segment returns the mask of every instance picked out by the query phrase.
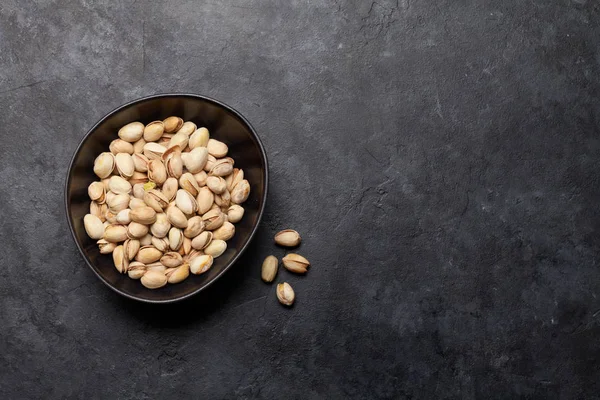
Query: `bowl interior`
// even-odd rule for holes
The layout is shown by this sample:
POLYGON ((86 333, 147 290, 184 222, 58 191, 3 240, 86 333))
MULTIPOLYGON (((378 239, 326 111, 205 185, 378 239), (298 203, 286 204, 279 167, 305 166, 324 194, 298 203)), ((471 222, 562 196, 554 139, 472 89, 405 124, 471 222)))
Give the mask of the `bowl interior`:
POLYGON ((166 302, 183 299, 201 290, 217 278, 234 263, 251 239, 258 225, 265 203, 267 187, 267 161, 263 148, 249 123, 236 111, 214 100, 194 95, 158 95, 136 101, 121 107, 106 116, 94 127, 81 143, 73 158, 66 185, 66 199, 67 216, 76 242, 88 264, 105 283, 118 292, 128 297, 148 302, 166 302), (96 242, 88 237, 83 226, 83 218, 89 211, 90 200, 87 193, 89 184, 100 179, 93 173, 94 160, 98 154, 108 150, 110 142, 118 137, 117 132, 120 127, 132 121, 139 121, 145 124, 155 120, 162 120, 171 115, 179 116, 186 121, 192 121, 199 127, 205 126, 209 130, 211 137, 227 143, 229 150, 229 156, 235 160, 235 166, 244 170, 245 177, 250 183, 251 191, 247 202, 243 204, 245 211, 243 219, 235 225, 237 234, 228 242, 228 247, 224 254, 215 260, 211 269, 200 276, 192 275, 182 283, 165 286, 157 290, 149 290, 142 286, 139 280, 130 279, 127 275, 122 275, 115 269, 111 255, 100 254, 96 242))

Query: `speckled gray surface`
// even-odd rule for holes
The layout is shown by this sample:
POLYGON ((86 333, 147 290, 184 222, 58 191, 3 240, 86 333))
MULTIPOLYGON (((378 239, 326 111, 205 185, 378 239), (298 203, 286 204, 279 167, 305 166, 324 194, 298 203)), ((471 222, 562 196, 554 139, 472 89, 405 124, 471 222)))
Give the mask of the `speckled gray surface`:
POLYGON ((1 1, 0 6, 0 242, 2 246, 0 292, 0 398, 263 398, 267 399, 592 398, 600 393, 600 278, 599 255, 600 89, 600 5, 592 0, 470 1, 228 1, 1 1), (85 265, 68 232, 63 207, 63 184, 69 159, 84 133, 103 115, 126 101, 158 92, 192 92, 212 96, 237 108, 255 125, 268 151, 272 181, 264 222, 249 252, 226 276, 203 295, 173 307, 150 306, 125 300, 106 288, 85 265), (296 288, 298 302, 290 311, 277 304, 273 287, 259 281, 260 262, 267 254, 284 255, 270 244, 274 231, 294 226, 305 237, 301 250, 315 265, 305 277, 279 274, 296 288))

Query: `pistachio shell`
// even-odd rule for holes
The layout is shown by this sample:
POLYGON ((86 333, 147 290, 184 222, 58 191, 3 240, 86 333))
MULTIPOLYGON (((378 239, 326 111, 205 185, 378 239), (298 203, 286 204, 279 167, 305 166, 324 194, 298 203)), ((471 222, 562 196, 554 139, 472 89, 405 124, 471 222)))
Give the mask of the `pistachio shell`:
POLYGON ((150 233, 145 236, 139 239, 141 247, 142 246, 147 246, 151 245, 151 241, 153 236, 150 233))
POLYGON ((117 224, 116 218, 116 214, 115 214, 111 212, 107 209, 105 214, 105 218, 106 222, 104 223, 113 224, 117 224))
POLYGON ((147 183, 149 179, 146 173, 135 171, 131 177, 128 181, 129 181, 131 185, 134 185, 138 183, 147 183))
POLYGON ((128 276, 133 279, 139 279, 146 273, 147 269, 146 265, 142 263, 137 261, 134 261, 129 264, 127 271, 128 276))
POLYGON ((154 271, 159 272, 163 274, 165 273, 167 268, 158 261, 155 262, 146 264, 146 267, 148 271, 154 271))
POLYGON ((132 143, 137 141, 142 137, 144 129, 144 125, 139 122, 132 122, 119 129, 118 136, 125 141, 132 143))
POLYGON ((167 146, 167 148, 171 148, 177 146, 181 149, 183 149, 187 147, 189 139, 188 135, 184 133, 176 133, 170 140, 167 146))
POLYGON ((146 125, 143 132, 143 137, 146 142, 153 142, 159 139, 163 135, 164 131, 164 126, 163 121, 153 121, 146 125))
POLYGON ((266 257, 262 264, 261 277, 263 281, 268 283, 272 282, 275 278, 277 274, 278 270, 278 266, 279 260, 274 256, 271 255, 266 257))
POLYGON ((91 200, 96 202, 99 204, 101 204, 105 202, 106 191, 102 182, 101 182, 95 181, 97 182, 94 182, 88 186, 88 194, 91 200))
POLYGON ((227 185, 227 189, 231 192, 236 185, 244 179, 244 173, 242 169, 234 168, 232 174, 227 177, 226 179, 227 185))
POLYGON ((179 184, 176 178, 170 177, 165 182, 162 187, 162 191, 165 196, 169 201, 173 201, 177 192, 179 185, 178 187, 179 184))
POLYGON ((107 201, 108 208, 111 213, 116 214, 120 211, 125 209, 128 207, 130 200, 130 196, 127 194, 119 194, 110 197, 107 201))
POLYGON ((184 237, 183 239, 183 243, 182 247, 184 255, 189 255, 192 249, 191 243, 191 239, 187 237, 184 237))
POLYGON ((156 159, 160 159, 166 150, 166 148, 157 143, 153 142, 149 142, 144 145, 143 152, 143 154, 150 160, 156 159))
POLYGON ((128 179, 131 178, 135 171, 135 168, 132 156, 127 153, 119 153, 115 155, 115 160, 118 173, 124 178, 128 179))
POLYGON ((148 164, 148 170, 147 175, 150 180, 158 184, 158 185, 162 185, 166 181, 167 177, 167 172, 165 167, 163 163, 160 159, 151 159, 148 164))
POLYGON ((182 154, 182 159, 185 167, 190 173, 195 174, 201 171, 205 168, 208 158, 208 150, 204 147, 196 147, 189 152, 182 154))
POLYGON ((205 171, 201 171, 195 174, 194 175, 194 179, 195 177, 197 184, 198 182, 199 187, 202 187, 206 185, 206 180, 208 176, 206 172, 205 171))
POLYGON ((226 190, 227 186, 225 181, 222 177, 214 176, 208 176, 208 177, 206 181, 206 185, 213 193, 217 194, 221 194, 226 190))
MULTIPOLYGON (((200 187, 192 174, 188 172, 181 175, 179 179, 179 183, 180 187, 188 192, 195 197, 197 196, 200 189, 200 187)), ((164 192, 164 186, 163 189, 164 192)))
POLYGON ((236 223, 240 221, 242 218, 244 214, 244 208, 239 205, 235 204, 231 206, 228 209, 227 213, 228 221, 232 223, 236 223))
POLYGON ((149 189, 151 190, 146 191, 144 195, 144 201, 148 206, 152 207, 155 211, 159 213, 163 211, 163 209, 167 207, 169 201, 163 193, 158 190, 154 189, 149 189))
POLYGON ((93 200, 90 204, 90 214, 95 216, 99 218, 101 222, 105 221, 104 213, 102 209, 102 206, 106 207, 106 205, 101 205, 94 201, 93 200))
POLYGON ((104 226, 102 222, 98 217, 91 214, 84 215, 84 227, 87 233, 90 238, 95 240, 102 239, 105 231, 104 226))
POLYGON ((186 121, 177 132, 178 135, 180 133, 189 136, 196 131, 197 127, 194 123, 190 121, 186 121))
POLYGON ((146 225, 153 224, 156 220, 156 211, 152 208, 148 206, 140 207, 130 211, 130 215, 131 221, 146 225))
POLYGON ((129 260, 133 260, 139 250, 141 246, 140 241, 136 239, 127 239, 123 244, 124 249, 126 258, 129 260))
POLYGON ((203 169, 205 170, 203 171, 209 172, 216 161, 216 158, 213 156, 209 154, 207 157, 207 160, 205 165, 203 169))
POLYGON ((132 198, 130 199, 129 208, 132 209, 132 210, 138 208, 147 206, 146 205, 146 204, 142 199, 136 198, 132 198))
POLYGON ((227 158, 217 160, 213 165, 209 173, 211 175, 223 177, 232 174, 234 162, 231 158, 227 157, 227 158))
POLYGON ((197 236, 193 238, 191 243, 192 247, 193 248, 197 250, 201 250, 208 246, 212 240, 213 236, 212 232, 206 231, 204 231, 197 236))
POLYGON ((112 254, 115 267, 119 273, 126 273, 129 265, 129 261, 126 257, 123 245, 119 245, 114 249, 112 254))
POLYGON ((177 228, 174 227, 170 229, 169 234, 169 246, 172 250, 176 251, 180 249, 183 243, 183 234, 181 230, 177 228))
POLYGON ((133 144, 133 153, 135 154, 139 154, 143 153, 143 149, 146 143, 146 141, 142 138, 141 138, 133 144))
POLYGON ((167 215, 164 213, 158 213, 156 216, 156 221, 151 227, 151 231, 154 236, 158 238, 164 238, 168 233, 171 228, 171 224, 169 223, 167 215))
POLYGON ((181 266, 167 270, 166 274, 165 274, 168 280, 168 283, 175 284, 183 281, 189 276, 190 270, 189 264, 183 264, 181 266))
POLYGON ((228 151, 228 146, 224 143, 214 139, 209 139, 206 147, 209 153, 210 154, 216 158, 221 158, 226 156, 228 151))
POLYGON ((216 229, 222 226, 225 221, 225 214, 221 212, 222 211, 218 208, 210 210, 206 213, 201 216, 205 224, 205 229, 211 231, 216 229))
POLYGON ((138 261, 145 264, 149 264, 158 261, 162 257, 162 253, 157 249, 152 246, 142 246, 139 250, 135 258, 137 262, 138 261))
POLYGON ((218 194, 214 196, 214 200, 217 205, 223 209, 227 209, 231 204, 231 196, 229 191, 225 190, 222 194, 218 194))
POLYGON ((127 233, 127 227, 120 225, 110 225, 105 228, 104 233, 103 239, 109 242, 113 243, 117 243, 125 241, 128 238, 127 233))
POLYGON ((287 306, 291 306, 295 299, 295 294, 291 286, 286 282, 284 282, 277 285, 277 289, 276 291, 277 297, 280 303, 287 306))
POLYGON ((127 231, 128 237, 133 238, 139 238, 137 239, 144 237, 149 231, 149 227, 146 225, 135 222, 131 222, 128 226, 128 230, 127 231))
POLYGON ((134 185, 133 184, 132 192, 133 196, 138 199, 143 199, 144 194, 145 192, 143 183, 139 183, 134 185))
POLYGON ((110 178, 109 183, 109 187, 112 192, 116 194, 129 194, 132 190, 132 185, 128 181, 121 177, 115 175, 110 178))
POLYGON ((310 265, 309 261, 305 258, 297 254, 289 253, 282 259, 283 264, 286 269, 292 272, 303 274, 307 272, 307 269, 310 265))
POLYGON ((130 214, 131 210, 127 208, 128 209, 121 210, 116 216, 116 221, 118 224, 125 225, 129 224, 131 221, 130 214))
POLYGON ((181 118, 175 116, 171 116, 163 120, 164 127, 164 131, 168 133, 173 132, 177 132, 182 127, 184 122, 181 118))
POLYGON ((114 169, 115 165, 115 159, 113 154, 109 152, 104 152, 99 155, 95 160, 93 170, 98 177, 102 179, 109 177, 114 169))
POLYGON ((212 191, 207 187, 202 187, 199 192, 197 197, 198 213, 200 214, 204 214, 209 211, 212 206, 214 202, 214 195, 212 191))
POLYGON ((168 268, 172 268, 177 267, 183 264, 183 259, 181 255, 179 253, 175 252, 167 252, 161 257, 160 262, 168 268))
POLYGON ((197 203, 195 198, 190 193, 183 189, 179 189, 177 192, 175 202, 177 207, 185 214, 190 215, 194 214, 197 210, 197 203))
POLYGON ((225 221, 222 226, 218 228, 213 231, 213 235, 214 239, 226 241, 230 239, 234 236, 235 232, 235 228, 233 224, 229 222, 225 221))
POLYGON ((213 256, 213 258, 217 258, 218 257, 224 253, 227 247, 227 243, 223 240, 213 239, 208 246, 204 248, 204 252, 205 254, 213 256))
POLYGON ((103 239, 101 239, 97 241, 100 253, 103 254, 111 254, 117 246, 117 245, 118 244, 109 242, 103 239))
POLYGON ((209 255, 200 255, 190 260, 190 272, 197 275, 205 272, 210 269, 213 263, 213 256, 209 255))
POLYGON ((135 153, 132 157, 134 164, 135 171, 142 172, 147 172, 147 170, 149 159, 143 154, 139 153, 135 153))
POLYGON ((168 220, 172 225, 178 228, 185 229, 187 226, 188 221, 184 213, 176 206, 169 206, 167 210, 167 214, 168 220))
POLYGON ((240 204, 245 202, 248 198, 250 193, 250 186, 248 181, 244 179, 240 183, 236 184, 231 193, 231 201, 236 204, 240 204))
POLYGON ((134 149, 132 144, 121 139, 115 139, 110 143, 109 148, 110 152, 115 155, 119 153, 125 153, 132 154, 134 153, 134 149))
POLYGON ((151 289, 156 289, 165 286, 167 283, 167 278, 164 273, 157 271, 152 271, 148 270, 141 278, 141 282, 146 288, 151 289))
POLYGON ((301 241, 301 237, 297 231, 288 229, 279 232, 274 236, 275 243, 281 246, 288 247, 295 247, 299 245, 301 241))
POLYGON ((109 181, 110 181, 109 177, 107 178, 105 178, 101 180, 102 183, 104 187, 105 191, 109 192, 109 181))
POLYGON ((201 127, 194 132, 190 137, 189 142, 189 147, 192 149, 199 147, 206 147, 208 143, 209 137, 209 132, 207 128, 201 127))

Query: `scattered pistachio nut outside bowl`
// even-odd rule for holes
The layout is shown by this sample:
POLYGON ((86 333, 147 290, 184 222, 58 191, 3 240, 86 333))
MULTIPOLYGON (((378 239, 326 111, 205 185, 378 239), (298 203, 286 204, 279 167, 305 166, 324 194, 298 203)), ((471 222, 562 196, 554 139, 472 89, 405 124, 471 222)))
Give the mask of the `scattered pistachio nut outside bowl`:
MULTIPOLYGON (((106 115, 87 132, 76 149, 70 164, 65 185, 65 205, 68 224, 74 240, 86 263, 101 280, 114 291, 128 298, 150 303, 170 303, 185 299, 205 289, 220 277, 237 261, 249 244, 257 231, 265 206, 268 187, 268 163, 266 153, 256 132, 247 119, 230 106, 205 96, 192 94, 160 94, 139 99, 118 107, 106 115), (226 156, 235 160, 235 167, 242 169, 250 191, 241 211, 236 202, 233 211, 242 218, 235 221, 235 233, 232 237, 226 232, 220 232, 228 244, 221 255, 224 245, 218 249, 219 256, 214 258, 211 266, 207 269, 200 265, 189 265, 192 271, 186 279, 180 280, 172 273, 167 276, 169 283, 163 286, 163 280, 154 270, 147 272, 142 285, 143 273, 132 279, 143 264, 134 259, 129 262, 132 274, 122 273, 115 267, 114 254, 104 253, 124 243, 105 243, 99 246, 98 241, 89 237, 83 220, 91 211, 90 197, 102 195, 102 188, 93 182, 102 181, 94 170, 96 158, 102 153, 109 152, 115 153, 131 151, 130 145, 124 141, 117 141, 119 128, 136 121, 146 125, 154 121, 162 121, 174 115, 197 126, 207 128, 213 138, 225 144, 228 151, 226 156), (158 289, 150 289, 154 284, 158 289)), ((106 196, 110 195, 116 224, 131 220, 131 215, 142 223, 131 222, 126 234, 129 238, 144 233, 145 216, 137 212, 131 213, 133 209, 144 205, 144 200, 135 197, 135 184, 128 210, 120 201, 121 191, 127 192, 130 188, 120 178, 105 182, 114 190, 106 191, 106 196), (140 234, 132 231, 136 227, 140 234)), ((185 237, 183 247, 198 245, 209 235, 197 235, 196 242, 185 237)), ((139 173, 136 169, 121 168, 115 176, 128 177, 139 173)), ((123 259, 122 253, 139 250, 135 245, 119 248, 116 258, 123 259)), ((109 234, 117 240, 126 239, 122 229, 113 229, 109 234)), ((170 253, 165 247, 166 242, 157 238, 151 245, 170 253)), ((160 167, 150 170, 158 181, 164 178, 160 167)), ((223 183, 220 178, 211 183, 212 190, 220 191, 223 183)), ((177 183, 170 181, 171 185, 162 189, 170 192, 177 189, 177 183)), ((230 165, 216 167, 222 173, 229 173, 230 165)), ((177 261, 177 255, 170 254, 164 262, 177 261)), ((219 202, 229 202, 228 198, 216 195, 219 202)), ((186 233, 197 234, 192 226, 186 233)), ((195 194, 196 185, 191 185, 191 192, 195 194)), ((220 148, 212 149, 218 156, 220 148)))

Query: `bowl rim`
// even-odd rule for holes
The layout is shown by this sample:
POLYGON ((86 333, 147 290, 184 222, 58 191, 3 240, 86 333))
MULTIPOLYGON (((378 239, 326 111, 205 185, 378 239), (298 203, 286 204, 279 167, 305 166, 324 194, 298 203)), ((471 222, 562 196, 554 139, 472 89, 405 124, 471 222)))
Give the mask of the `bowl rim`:
POLYGON ((254 237, 260 225, 266 204, 269 180, 268 161, 267 155, 263 145, 256 131, 249 121, 238 111, 232 107, 216 99, 203 95, 188 93, 161 93, 143 97, 126 103, 115 108, 106 114, 87 131, 77 146, 70 160, 64 187, 64 198, 65 214, 71 235, 81 255, 88 266, 99 279, 107 286, 115 292, 127 298, 147 303, 160 304, 175 303, 191 297, 201 292, 210 286, 231 268, 237 261, 245 251, 254 237), (265 165, 263 173, 265 185, 261 206, 259 210, 257 220, 251 231, 247 241, 229 263, 211 280, 197 289, 185 295, 173 298, 162 300, 155 300, 142 298, 123 292, 111 284, 98 273, 84 252, 82 247, 77 238, 75 232, 70 216, 70 204, 68 192, 71 181, 72 172, 75 160, 83 145, 91 134, 97 127, 114 114, 123 109, 142 102, 153 99, 167 98, 169 97, 190 97, 205 100, 229 111, 239 118, 243 123, 247 125, 250 131, 256 140, 265 165))

